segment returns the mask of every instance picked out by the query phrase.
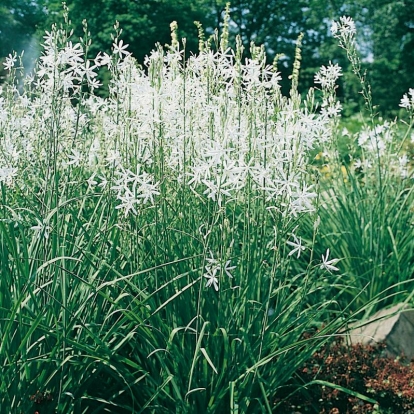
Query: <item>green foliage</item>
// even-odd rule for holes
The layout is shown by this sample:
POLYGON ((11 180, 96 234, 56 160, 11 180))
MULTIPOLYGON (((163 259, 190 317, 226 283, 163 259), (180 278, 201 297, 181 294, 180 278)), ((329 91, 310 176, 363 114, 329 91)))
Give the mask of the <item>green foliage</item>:
MULTIPOLYGON (((346 157, 339 144, 344 142, 343 131, 337 130, 336 141, 326 155, 324 167, 327 179, 321 179, 321 239, 334 238, 332 250, 337 257, 343 257, 342 263, 347 279, 348 291, 347 300, 357 297, 353 302, 357 309, 361 304, 366 304, 388 289, 389 296, 381 306, 391 303, 396 299, 392 296, 398 293, 400 300, 412 300, 414 266, 413 256, 414 250, 414 236, 411 216, 414 206, 414 194, 412 184, 411 162, 407 155, 410 145, 408 141, 412 133, 413 121, 412 112, 410 112, 410 122, 389 122, 377 118, 370 86, 366 82, 365 74, 361 73, 360 59, 353 43, 349 42, 345 47, 355 74, 360 80, 363 95, 370 118, 362 118, 362 125, 352 134, 345 130, 348 145, 346 157)), ((355 125, 349 124, 354 129, 355 125)))
POLYGON ((413 364, 403 358, 384 357, 385 345, 381 343, 378 347, 358 345, 348 345, 338 339, 315 353, 297 373, 298 380, 305 384, 300 394, 293 394, 285 403, 281 413, 290 413, 295 409, 303 413, 328 412, 335 413, 377 413, 408 412, 414 408, 414 396, 411 385, 413 381, 413 364))
POLYGON ((0 6, 0 14, 1 18, 0 23, 0 56, 3 57, 15 50, 20 50, 28 46, 37 26, 42 21, 42 2, 28 2, 24 0, 3 0, 0 6))
POLYGON ((313 251, 312 242, 291 254, 308 216, 315 221, 314 192, 307 184, 306 161, 314 140, 324 140, 329 117, 315 115, 311 134, 303 135, 303 123, 309 126, 309 108, 292 87, 292 97, 282 97, 275 70, 265 65, 264 49, 254 48, 252 59, 243 64, 240 43, 233 56, 228 53, 226 32, 218 39, 219 51, 206 44, 204 52, 185 61, 178 41, 150 55, 146 73, 137 65, 115 32, 111 56, 94 59, 85 36, 78 44, 65 27, 54 26, 44 39, 45 51, 39 63, 35 80, 26 79, 21 93, 15 86, 16 68, 11 60, 9 82, 5 85, 0 138, 4 149, 1 154, 0 251, 2 278, 0 284, 0 405, 10 412, 27 412, 41 407, 43 412, 178 412, 273 412, 272 397, 306 359, 346 322, 346 312, 339 311, 334 297, 325 297, 319 276, 332 277, 312 254, 294 265, 303 250, 313 251), (111 74, 107 99, 95 96, 97 70, 104 68, 111 74), (302 334, 325 322, 319 334, 307 340, 302 334))
MULTIPOLYGON (((270 63, 279 55, 279 68, 283 76, 282 85, 286 94, 290 88, 288 77, 292 71, 295 42, 299 35, 303 32, 302 57, 307 63, 300 75, 299 90, 303 92, 313 85, 313 76, 320 66, 332 59, 344 68, 344 77, 340 84, 339 95, 345 104, 345 116, 351 116, 364 108, 364 101, 358 94, 360 87, 344 54, 338 53, 335 48, 335 42, 329 34, 330 21, 344 14, 353 17, 357 24, 359 43, 363 58, 363 69, 369 71, 369 77, 378 111, 383 115, 395 115, 400 96, 413 85, 412 69, 413 25, 414 0, 396 1, 360 0, 356 2, 319 0, 282 1, 243 0, 230 3, 230 39, 234 44, 236 36, 240 36, 246 55, 250 53, 251 42, 264 45, 270 63)), ((186 47, 187 56, 198 51, 197 32, 194 21, 201 22, 208 37, 214 33, 215 28, 221 32, 226 0, 200 0, 196 2, 185 0, 108 1, 104 0, 67 0, 76 36, 84 36, 82 21, 86 20, 90 31, 94 34, 90 52, 109 51, 113 26, 117 20, 123 30, 122 37, 129 42, 130 50, 141 64, 158 41, 162 46, 170 42, 169 23, 177 20, 179 38, 187 38, 186 47)), ((58 0, 40 0, 33 2, 3 0, 0 10, 0 58, 15 50, 19 53, 24 48, 27 54, 36 55, 44 30, 50 30, 51 24, 63 16, 62 2, 58 0), (37 39, 33 37, 37 29, 37 39)), ((26 67, 32 58, 27 57, 26 67)))
MULTIPOLYGON (((209 13, 208 2, 201 1, 196 3, 183 0, 164 0, 160 1, 152 0, 133 2, 126 0, 115 1, 97 0, 85 2, 81 0, 70 0, 66 2, 69 9, 71 20, 75 28, 75 36, 83 36, 82 21, 86 20, 90 32, 94 34, 90 52, 95 54, 100 51, 109 53, 114 25, 117 21, 122 29, 122 37, 130 45, 129 49, 138 61, 142 63, 146 55, 155 48, 156 43, 163 45, 168 44, 171 39, 169 26, 172 21, 178 21, 179 37, 187 39, 186 46, 188 50, 194 52, 198 50, 197 29, 193 21, 199 21, 206 27, 211 27, 212 23, 208 17, 209 13)), ((47 0, 48 16, 46 27, 56 21, 57 16, 62 16, 61 1, 47 0)))
MULTIPOLYGON (((411 298, 414 264, 412 259, 414 250, 412 229, 411 210, 414 203, 414 195, 408 179, 396 177, 397 172, 389 170, 389 164, 396 162, 385 157, 376 163, 369 172, 367 168, 359 168, 354 165, 345 167, 343 162, 337 159, 329 163, 330 178, 323 182, 322 202, 324 207, 321 211, 321 240, 329 239, 333 240, 332 251, 336 257, 344 257, 341 262, 345 274, 348 294, 345 303, 358 295, 354 302, 356 308, 374 298, 390 286, 395 285, 389 293, 401 292, 400 300, 411 298)), ((395 299, 390 296, 381 306, 392 303, 395 299)), ((356 150, 361 154, 361 148, 357 147, 356 150)))
POLYGON ((368 2, 367 8, 369 15, 370 26, 372 31, 371 41, 373 57, 373 61, 370 67, 371 76, 370 80, 373 92, 373 97, 382 112, 388 111, 396 108, 403 93, 412 87, 414 80, 412 74, 413 54, 414 38, 413 24, 414 0, 404 1, 376 1, 368 2))
MULTIPOLYGON (((285 387, 301 366, 355 316, 366 314, 397 299, 412 300, 413 241, 411 213, 414 207, 414 191, 408 182, 413 170, 404 156, 413 122, 402 136, 396 125, 376 121, 372 98, 356 52, 350 22, 345 24, 344 46, 354 74, 360 82, 370 115, 369 123, 347 140, 342 140, 338 119, 339 106, 335 94, 340 68, 332 63, 316 74, 322 106, 318 107, 313 88, 302 101, 297 89, 302 46, 297 43, 289 96, 281 94, 280 75, 267 63, 264 48, 251 45, 249 59, 243 59, 243 38, 237 38, 235 50, 228 49, 232 25, 227 13, 220 37, 193 43, 203 51, 188 58, 178 41, 176 23, 167 30, 173 41, 165 48, 159 45, 148 57, 145 71, 130 54, 124 43, 139 45, 144 24, 156 21, 163 7, 170 7, 170 17, 182 7, 179 2, 132 3, 122 2, 88 3, 93 25, 105 27, 94 45, 86 28, 79 43, 66 26, 54 25, 44 38, 44 51, 34 79, 17 80, 14 59, 6 60, 10 74, 2 92, 0 126, 0 271, 0 406, 18 414, 42 407, 42 412, 115 412, 194 413, 205 412, 277 413, 285 387), (105 56, 93 47, 109 38, 108 20, 120 17, 125 33, 116 25, 105 56), (110 75, 107 98, 97 97, 99 70, 110 75), (325 164, 319 170, 311 162, 316 148, 321 148, 320 160, 325 164), (348 158, 338 156, 339 142, 350 144, 348 158)), ((267 22, 269 8, 262 8, 257 15, 267 22)), ((75 19, 81 2, 69 3, 75 19)), ((350 395, 372 400, 348 389, 350 395)), ((270 41, 257 27, 257 34, 270 41)))
MULTIPOLYGON (((39 49, 38 40, 35 35, 37 26, 44 20, 43 9, 43 1, 30 2, 23 0, 3 0, 0 5, 0 63, 2 59, 14 51, 20 53, 25 49, 25 65, 28 67, 32 65, 33 59, 37 58, 39 49)), ((3 64, 0 67, 0 84, 5 74, 3 72, 3 64)))

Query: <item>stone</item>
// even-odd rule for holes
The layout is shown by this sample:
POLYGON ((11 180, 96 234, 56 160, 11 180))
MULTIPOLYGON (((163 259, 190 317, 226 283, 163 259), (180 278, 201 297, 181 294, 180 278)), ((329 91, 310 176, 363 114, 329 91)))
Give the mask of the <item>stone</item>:
POLYGON ((381 310, 373 315, 365 321, 361 321, 350 325, 350 330, 346 332, 347 342, 351 344, 360 343, 364 345, 370 345, 375 346, 380 343, 386 344, 385 354, 389 357, 397 357, 402 355, 410 361, 414 358, 414 309, 409 308, 406 304, 399 303, 390 308, 381 310))

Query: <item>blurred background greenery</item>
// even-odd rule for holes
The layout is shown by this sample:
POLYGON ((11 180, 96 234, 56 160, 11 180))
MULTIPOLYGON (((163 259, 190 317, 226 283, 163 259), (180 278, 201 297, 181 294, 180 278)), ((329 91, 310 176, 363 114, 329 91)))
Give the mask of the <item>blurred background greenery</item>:
MULTIPOLYGON (((285 92, 289 91, 288 76, 292 71, 295 41, 300 33, 304 33, 302 56, 304 63, 300 77, 300 89, 307 90, 313 83, 313 76, 320 66, 331 61, 339 63, 345 70, 338 93, 341 99, 345 102, 344 115, 349 116, 359 111, 364 105, 362 98, 358 101, 359 83, 354 76, 344 53, 337 52, 336 44, 329 31, 331 20, 343 15, 349 15, 355 20, 358 28, 358 42, 362 56, 363 70, 367 70, 368 76, 377 110, 381 115, 393 116, 403 94, 414 85, 413 67, 414 63, 414 0, 234 0, 231 5, 230 31, 232 36, 240 34, 248 57, 251 42, 265 45, 270 62, 278 54, 282 54, 278 66, 283 75, 285 92)), ((187 38, 186 48, 187 54, 198 51, 197 29, 193 21, 201 21, 207 36, 221 26, 226 0, 67 0, 75 35, 82 35, 82 20, 86 18, 92 39, 91 53, 110 50, 114 21, 119 21, 124 41, 129 44, 129 49, 141 63, 157 42, 165 45, 170 39, 170 22, 174 20, 178 22, 180 36, 187 38)), ((25 67, 29 67, 40 52, 43 33, 62 18, 62 0, 2 0, 0 6, 0 60, 14 50, 18 53, 25 49, 25 67)), ((0 76, 4 78, 5 73, 0 69, 0 76)))

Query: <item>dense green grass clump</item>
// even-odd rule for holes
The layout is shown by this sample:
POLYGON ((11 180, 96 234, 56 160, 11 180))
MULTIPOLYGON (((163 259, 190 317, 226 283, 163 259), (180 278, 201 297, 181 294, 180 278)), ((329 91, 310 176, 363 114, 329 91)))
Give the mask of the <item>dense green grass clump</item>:
MULTIPOLYGON (((334 171, 343 162, 331 155, 329 179, 314 167, 315 148, 333 155, 340 105, 335 98, 335 80, 342 74, 337 64, 322 68, 315 78, 321 89, 321 106, 316 105, 313 89, 303 101, 296 89, 300 54, 299 44, 290 97, 281 96, 277 67, 266 65, 264 50, 252 45, 251 58, 244 60, 242 47, 228 48, 226 35, 204 42, 200 33, 200 53, 186 60, 172 26, 172 45, 154 49, 142 69, 127 51, 116 25, 112 55, 88 56, 89 34, 76 43, 65 29, 55 27, 45 36, 44 50, 33 75, 22 79, 14 55, 5 62, 10 74, 0 102, 0 272, 0 406, 13 413, 28 412, 37 406, 40 412, 90 413, 109 412, 244 413, 277 412, 277 394, 318 347, 343 328, 352 312, 370 311, 388 293, 395 294, 412 275, 410 232, 403 233, 412 208, 409 164, 405 175, 391 166, 394 146, 393 124, 373 133, 377 147, 363 149, 365 159, 348 164, 345 176, 334 171), (98 98, 100 69, 111 73, 108 98, 98 98), (388 137, 384 149, 379 145, 383 132, 388 137)), ((352 39, 352 21, 344 20, 339 28, 345 40, 352 39)))

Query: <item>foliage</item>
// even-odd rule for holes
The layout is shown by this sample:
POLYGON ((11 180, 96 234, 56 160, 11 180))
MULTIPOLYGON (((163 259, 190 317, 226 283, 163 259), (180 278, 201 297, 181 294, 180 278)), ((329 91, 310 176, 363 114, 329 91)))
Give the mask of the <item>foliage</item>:
MULTIPOLYGON (((337 141, 343 141, 343 134, 347 135, 348 148, 346 152, 338 153, 339 146, 337 142, 319 158, 325 175, 321 180, 321 226, 319 235, 322 242, 326 239, 335 238, 331 250, 336 257, 343 257, 341 263, 347 278, 349 300, 358 296, 354 301, 356 308, 362 303, 366 303, 391 286, 390 294, 401 292, 405 300, 410 300, 413 286, 414 264, 413 260, 414 238, 411 213, 414 207, 414 195, 412 185, 412 168, 407 152, 410 146, 413 122, 411 104, 406 96, 407 101, 406 106, 409 111, 409 122, 392 122, 376 119, 370 88, 366 86, 365 75, 361 73, 360 60, 353 41, 341 39, 341 44, 346 49, 355 74, 360 78, 367 109, 371 118, 365 117, 360 130, 353 134, 345 130, 337 130, 337 141)), ((390 297, 382 306, 395 300, 390 297)), ((402 99, 400 106, 404 106, 402 99)))
MULTIPOLYGON (((408 157, 401 151, 403 147, 394 125, 386 123, 379 125, 373 129, 367 129, 353 136, 350 152, 352 161, 348 165, 344 159, 335 158, 325 159, 324 173, 330 176, 321 180, 323 190, 321 198, 322 203, 320 237, 322 241, 333 236, 335 241, 332 245, 332 252, 337 257, 343 257, 341 263, 347 278, 349 299, 354 298, 356 293, 360 293, 354 303, 357 306, 373 298, 390 286, 394 284, 394 292, 401 292, 408 301, 411 297, 414 270, 413 253, 413 233, 411 212, 414 201, 411 183, 412 178, 408 171, 408 157), (376 146, 383 146, 379 156, 371 158, 376 146)), ((394 299, 390 297, 385 303, 392 303, 394 299)))
MULTIPOLYGON (((200 26, 199 53, 188 57, 178 39, 177 22, 171 24, 171 45, 156 47, 144 61, 145 69, 131 55, 118 23, 114 27, 111 52, 93 50, 88 28, 79 40, 72 34, 66 8, 63 25, 53 25, 43 38, 44 50, 33 75, 20 77, 21 66, 15 54, 4 60, 9 75, 0 100, 0 263, 2 277, 0 281, 0 405, 11 412, 24 412, 41 407, 50 412, 195 412, 269 413, 279 409, 282 402, 273 400, 302 365, 355 315, 371 312, 380 302, 399 292, 411 276, 404 272, 399 280, 381 278, 385 261, 380 249, 386 232, 392 236, 391 266, 406 266, 412 243, 400 232, 413 203, 407 181, 396 181, 403 170, 410 177, 411 167, 396 157, 394 137, 384 125, 365 136, 364 157, 380 169, 386 161, 390 186, 363 163, 363 180, 345 180, 342 192, 330 203, 328 182, 312 164, 316 147, 333 154, 341 105, 335 93, 342 70, 337 64, 324 65, 314 77, 319 90, 310 89, 303 100, 298 90, 301 44, 297 43, 289 94, 282 93, 280 72, 267 62, 264 47, 251 46, 248 58, 243 57, 242 38, 236 38, 235 48, 229 46, 230 16, 227 8, 221 34, 205 41, 200 26), (373 274, 367 287, 361 284, 357 295, 349 296, 356 280, 347 250, 353 249, 339 219, 331 220, 339 202, 347 216, 347 190, 367 209, 378 199, 369 214, 367 251, 378 254, 374 267, 363 259, 357 264, 373 274), (100 71, 110 74, 107 97, 98 97, 100 71), (388 192, 401 184, 401 196, 386 215, 388 192)), ((356 31, 352 19, 342 18, 335 32, 355 69, 359 62, 352 49, 356 31)), ((410 90, 400 103, 413 115, 414 91, 410 90)), ((363 86, 364 96, 372 110, 369 90, 363 86)), ((359 235, 358 219, 350 230, 359 235)), ((358 218, 358 209, 348 208, 358 218)))
MULTIPOLYGON (((236 35, 240 36, 246 55, 249 56, 251 42, 264 45, 270 63, 277 58, 282 76, 281 86, 286 95, 290 89, 288 77, 292 71, 295 41, 303 32, 302 57, 307 62, 300 75, 299 90, 305 93, 313 84, 313 75, 321 65, 332 59, 343 67, 344 73, 339 92, 342 101, 346 102, 345 115, 350 116, 364 109, 364 101, 358 94, 360 86, 353 74, 345 55, 337 53, 334 39, 329 34, 330 21, 344 14, 353 17, 358 28, 358 40, 363 59, 363 69, 368 70, 378 111, 383 115, 395 115, 400 96, 412 85, 413 12, 414 0, 394 1, 360 0, 352 2, 345 0, 302 0, 294 2, 283 0, 240 0, 231 3, 230 11, 229 38, 234 43, 236 35)), ((76 36, 84 36, 82 21, 87 21, 90 32, 94 34, 90 50, 93 55, 100 51, 109 52, 113 24, 118 21, 123 29, 123 38, 128 41, 131 51, 140 64, 158 42, 163 45, 169 42, 169 24, 173 21, 178 21, 179 37, 188 39, 185 47, 187 56, 198 51, 195 21, 201 22, 208 38, 216 28, 220 32, 226 4, 225 0, 199 0, 195 2, 184 0, 109 1, 99 0, 67 0, 67 5, 70 9, 76 36)), ((0 11, 1 20, 0 25, 0 57, 6 56, 14 50, 19 54, 24 47, 26 54, 36 54, 44 30, 50 30, 51 24, 63 16, 61 0, 12 1, 3 1, 0 11), (33 36, 36 29, 38 37, 36 43, 33 36)))
POLYGON ((395 1, 383 0, 381 1, 366 1, 366 21, 368 21, 371 34, 370 41, 373 59, 369 69, 371 74, 370 79, 374 99, 378 106, 379 111, 383 112, 391 109, 395 109, 401 97, 413 84, 412 69, 413 65, 414 31, 413 27, 414 0, 395 1))
MULTIPOLYGON (((125 0, 117 1, 97 0, 85 2, 81 0, 70 0, 66 2, 75 28, 75 36, 83 36, 81 21, 86 20, 89 29, 94 35, 90 50, 93 55, 100 51, 108 53, 114 24, 118 21, 123 33, 122 38, 127 39, 127 43, 130 45, 129 50, 141 64, 146 56, 155 46, 157 42, 163 45, 169 43, 170 37, 169 25, 173 21, 177 21, 179 30, 179 37, 187 39, 186 48, 194 52, 198 50, 197 29, 193 21, 200 21, 206 26, 211 26, 211 22, 208 18, 207 1, 200 1, 195 3, 183 0, 151 0, 136 2, 125 0)), ((61 1, 45 0, 49 11, 46 27, 56 21, 57 17, 62 15, 61 1)))
POLYGON ((217 49, 204 42, 201 53, 186 59, 172 24, 172 45, 152 51, 143 71, 120 38, 120 29, 116 24, 111 54, 92 54, 88 35, 77 43, 66 26, 54 27, 44 36, 44 50, 33 77, 17 80, 18 62, 10 57, 5 62, 11 74, 1 102, 1 219, 0 344, 1 371, 0 404, 13 412, 26 411, 38 405, 61 412, 204 412, 271 412, 271 397, 312 353, 346 322, 346 312, 339 312, 335 298, 320 295, 320 277, 332 280, 337 259, 329 257, 329 249, 320 257, 313 256, 312 241, 304 244, 299 236, 309 220, 317 219, 317 188, 308 182, 307 164, 312 147, 330 139, 330 101, 319 114, 312 105, 312 91, 304 103, 296 90, 298 72, 294 73, 290 98, 281 95, 279 73, 265 63, 264 48, 252 48, 250 59, 243 61, 240 42, 231 50, 225 31, 215 42, 217 49), (111 73, 108 98, 100 98, 94 93, 100 87, 96 73, 102 68, 111 73), (304 340, 303 333, 326 320, 334 313, 342 316, 328 321, 317 336, 304 340))
POLYGON ((19 49, 29 43, 31 37, 36 29, 36 25, 39 24, 42 19, 41 2, 29 2, 22 0, 3 0, 0 6, 0 14, 2 18, 0 22, 0 56, 3 57, 15 49, 19 49))
POLYGON ((414 394, 412 388, 412 384, 414 380, 414 364, 402 359, 395 359, 384 356, 385 345, 381 344, 377 346, 347 345, 340 339, 328 345, 324 346, 311 357, 297 373, 298 380, 305 385, 300 394, 294 394, 284 402, 284 406, 280 408, 280 413, 296 411, 303 413, 311 412, 336 414, 343 413, 358 413, 409 412, 414 409, 414 394), (377 401, 377 403, 369 402, 359 397, 365 395, 377 401), (331 387, 334 383, 338 387, 331 387))
MULTIPOLYGON (((0 62, 6 56, 15 51, 21 52, 22 50, 26 51, 26 57, 25 62, 28 66, 33 58, 38 56, 38 44, 35 35, 37 26, 41 23, 44 18, 42 8, 42 1, 30 2, 23 0, 3 0, 0 5, 0 62)), ((0 70, 0 84, 4 76, 2 64, 0 70)))

